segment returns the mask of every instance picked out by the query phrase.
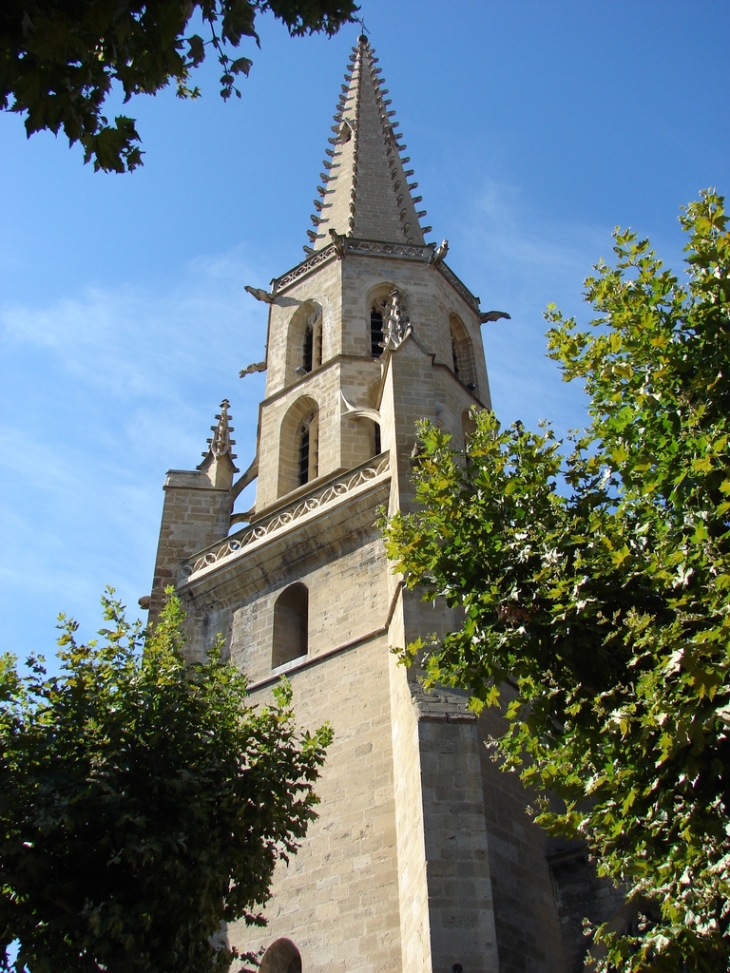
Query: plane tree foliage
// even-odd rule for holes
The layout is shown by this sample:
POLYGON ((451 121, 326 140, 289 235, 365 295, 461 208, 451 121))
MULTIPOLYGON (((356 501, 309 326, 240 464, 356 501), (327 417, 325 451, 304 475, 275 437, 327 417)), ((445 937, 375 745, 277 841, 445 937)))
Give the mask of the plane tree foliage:
POLYGON ((295 728, 288 684, 281 686, 270 706, 254 711, 248 703, 245 678, 214 650, 205 661, 190 664, 183 661, 182 613, 179 601, 172 596, 154 633, 142 645, 139 624, 130 626, 119 603, 109 592, 103 600, 106 625, 99 641, 78 644, 73 621, 63 619, 59 675, 49 675, 41 658, 30 659, 28 674, 20 675, 11 657, 3 657, 0 674, 0 969, 25 973, 150 973, 227 971, 235 957, 220 924, 237 920, 264 925, 258 909, 266 901, 275 864, 294 852, 314 814, 316 798, 312 788, 332 733, 326 726, 311 735, 295 728), (8 946, 19 942, 18 958, 11 961, 8 946))
POLYGON ((426 638, 408 650, 422 657, 426 680, 470 689, 473 707, 502 706, 507 732, 491 745, 505 769, 516 771, 537 796, 537 821, 551 833, 584 839, 603 873, 623 888, 644 915, 625 936, 596 930, 605 968, 627 972, 728 970, 730 945, 730 241, 722 197, 709 190, 684 210, 679 221, 687 234, 686 283, 679 280, 633 232, 615 231, 614 265, 599 263, 584 286, 596 316, 587 330, 549 308, 548 354, 560 364, 565 381, 583 381, 589 398, 590 424, 562 446, 548 425, 530 432, 519 423, 505 429, 486 410, 474 416, 477 428, 462 452, 453 450, 448 435, 425 423, 415 471, 417 502, 413 512, 395 516, 387 531, 387 549, 408 585, 463 609, 463 625, 438 643, 426 638))
POLYGON ((246 37, 258 41, 256 15, 267 11, 283 22, 293 36, 323 32, 331 37, 345 22, 351 22, 358 8, 352 0, 4 0, 0 6, 0 108, 23 114, 28 136, 41 130, 63 131, 70 144, 80 141, 86 162, 93 160, 94 169, 121 172, 135 169, 143 161, 134 119, 120 114, 111 123, 103 107, 114 87, 122 93, 125 102, 138 93, 154 94, 173 83, 180 98, 197 97, 200 89, 190 84, 191 73, 212 50, 221 64, 220 92, 224 99, 241 92, 236 88, 236 77, 248 75, 252 62, 247 56, 230 56, 246 37))

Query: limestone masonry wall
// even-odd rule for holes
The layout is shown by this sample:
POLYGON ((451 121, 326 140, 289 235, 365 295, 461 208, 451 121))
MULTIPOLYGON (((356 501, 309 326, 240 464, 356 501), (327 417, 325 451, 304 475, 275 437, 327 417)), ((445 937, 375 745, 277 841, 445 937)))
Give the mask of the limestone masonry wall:
POLYGON ((155 620, 164 603, 166 587, 179 584, 180 562, 202 548, 226 536, 228 532, 232 505, 232 499, 228 490, 213 488, 207 475, 200 471, 169 471, 164 484, 165 497, 150 600, 150 622, 155 620))
MULTIPOLYGON (((271 904, 264 910, 269 922, 268 929, 231 928, 229 938, 241 948, 264 948, 282 936, 292 940, 302 955, 302 969, 310 973, 390 973, 401 968, 400 918, 393 790, 393 760, 391 738, 387 639, 383 636, 290 674, 298 723, 312 729, 329 719, 336 734, 316 791, 321 798, 317 820, 310 826, 306 841, 288 866, 282 865, 276 870, 271 904)), ((268 698, 266 689, 253 693, 254 702, 268 698)))
POLYGON ((275 585, 243 603, 233 611, 231 646, 231 658, 254 683, 271 675, 273 634, 273 607, 282 590, 295 580, 305 583, 309 593, 309 657, 313 659, 331 649, 342 646, 382 629, 388 614, 386 576, 388 565, 384 555, 382 541, 374 530, 372 539, 335 559, 327 559, 318 564, 282 572, 275 585))

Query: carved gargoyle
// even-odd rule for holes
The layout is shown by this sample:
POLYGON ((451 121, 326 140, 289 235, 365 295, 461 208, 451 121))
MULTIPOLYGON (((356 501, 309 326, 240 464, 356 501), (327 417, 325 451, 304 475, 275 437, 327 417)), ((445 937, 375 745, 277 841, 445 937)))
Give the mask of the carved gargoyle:
POLYGON ((438 266, 445 258, 449 249, 449 244, 447 239, 444 239, 440 245, 436 248, 429 259, 429 264, 433 266, 438 266))
POLYGON ((245 285, 244 289, 256 299, 265 303, 270 304, 274 303, 274 295, 261 288, 256 288, 249 285, 245 285))
POLYGON ((250 364, 239 372, 239 377, 243 378, 247 375, 265 371, 267 367, 267 362, 265 361, 250 364))

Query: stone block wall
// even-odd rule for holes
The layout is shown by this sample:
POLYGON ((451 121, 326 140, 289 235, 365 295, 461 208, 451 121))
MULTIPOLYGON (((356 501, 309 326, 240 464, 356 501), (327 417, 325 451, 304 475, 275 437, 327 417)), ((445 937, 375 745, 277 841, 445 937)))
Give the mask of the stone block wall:
POLYGON ((306 305, 321 309, 321 346, 322 362, 326 363, 343 352, 339 322, 341 310, 341 262, 333 258, 329 262, 319 267, 317 273, 308 275, 286 289, 270 307, 267 347, 267 367, 266 400, 275 395, 292 382, 292 365, 299 352, 299 347, 290 348, 292 337, 290 330, 297 322, 297 316, 306 305))
MULTIPOLYGON (((381 636, 351 650, 331 655, 290 673, 298 724, 313 729, 327 719, 334 728, 335 738, 316 789, 321 799, 317 820, 310 826, 306 840, 288 866, 281 864, 276 870, 271 904, 264 911, 270 923, 266 929, 231 927, 230 939, 242 949, 263 949, 283 936, 293 941, 302 956, 302 969, 310 973, 392 973, 401 968, 400 919, 393 788, 393 760, 391 739, 387 638, 381 636)), ((268 699, 267 686, 253 692, 254 703, 268 699)))
POLYGON ((231 658, 254 683, 271 676, 272 662, 274 608, 277 598, 294 580, 306 585, 309 595, 309 658, 314 659, 326 652, 364 638, 384 627, 388 612, 386 577, 389 567, 384 555, 382 541, 374 530, 371 540, 332 559, 323 559, 317 564, 296 564, 280 575, 272 585, 232 610, 231 658))
POLYGON ((393 760, 397 771, 394 775, 394 788, 399 890, 399 912, 402 952, 400 970, 415 973, 432 973, 431 929, 425 843, 423 799, 417 711, 413 704, 408 671, 398 662, 392 650, 406 644, 403 609, 394 612, 389 634, 389 672, 393 760))
POLYGON ((551 840, 548 844, 548 860, 556 894, 564 959, 564 973, 584 973, 591 946, 591 937, 583 922, 587 920, 594 926, 606 922, 616 931, 623 931, 637 909, 625 901, 624 895, 608 879, 598 876, 595 863, 590 859, 584 846, 574 843, 551 840))
POLYGON ((492 736, 499 736, 506 728, 496 710, 485 710, 479 720, 480 742, 479 752, 484 799, 485 819, 489 842, 495 917, 501 973, 566 973, 558 914, 556 891, 547 862, 548 840, 546 834, 532 822, 526 810, 530 795, 525 791, 516 775, 503 773, 491 759, 485 743, 492 736))
POLYGON ((180 562, 203 548, 226 536, 229 529, 232 501, 230 490, 213 488, 209 477, 202 471, 171 471, 167 474, 164 486, 165 496, 152 586, 149 622, 154 622, 164 604, 164 589, 170 585, 177 586, 180 582, 180 562))
POLYGON ((427 352, 435 356, 435 361, 452 368, 453 363, 449 314, 457 314, 463 323, 471 342, 481 400, 485 405, 489 405, 489 391, 486 367, 478 317, 473 307, 464 300, 436 269, 424 267, 423 262, 414 260, 355 256, 349 255, 342 263, 342 313, 343 351, 350 354, 369 355, 369 318, 372 294, 384 285, 397 288, 404 300, 407 314, 416 336, 427 352))
POLYGON ((479 742, 475 720, 471 715, 451 711, 441 714, 421 714, 419 720, 419 751, 422 780, 433 968, 450 970, 456 962, 471 973, 492 973, 498 969, 487 829, 481 784, 479 742))

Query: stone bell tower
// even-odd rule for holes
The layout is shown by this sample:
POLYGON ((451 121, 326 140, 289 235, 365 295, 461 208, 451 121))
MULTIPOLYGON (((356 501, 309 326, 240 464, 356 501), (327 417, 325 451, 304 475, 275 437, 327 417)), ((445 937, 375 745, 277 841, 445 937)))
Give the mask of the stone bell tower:
POLYGON ((264 701, 283 672, 292 683, 298 721, 308 727, 330 720, 336 736, 317 789, 322 803, 299 854, 277 872, 265 929, 232 928, 229 936, 241 948, 266 950, 261 970, 318 973, 477 973, 565 971, 559 920, 543 835, 526 819, 520 787, 492 766, 482 741, 496 718, 477 721, 458 691, 423 692, 415 672, 401 667, 392 651, 422 634, 447 630, 454 621, 446 607, 436 611, 402 588, 386 559, 376 521, 381 507, 391 514, 412 504, 411 478, 417 419, 428 417, 462 446, 471 424, 470 409, 490 407, 488 380, 481 337, 479 301, 446 265, 447 244, 426 243, 414 178, 372 47, 361 36, 351 57, 326 154, 305 259, 272 282, 271 290, 248 289, 269 308, 267 359, 245 371, 267 369, 266 395, 259 408, 257 455, 236 482, 227 402, 223 403, 205 459, 198 470, 169 472, 151 605, 153 619, 166 585, 174 582, 188 609, 191 651, 200 653, 222 631, 232 660, 248 674, 253 701, 264 701), (233 513, 236 496, 257 477, 256 505, 245 513, 233 513))

